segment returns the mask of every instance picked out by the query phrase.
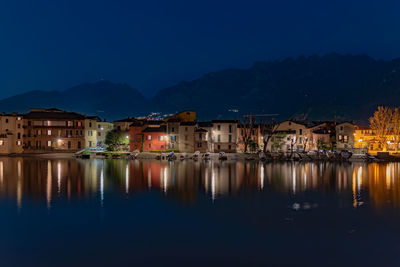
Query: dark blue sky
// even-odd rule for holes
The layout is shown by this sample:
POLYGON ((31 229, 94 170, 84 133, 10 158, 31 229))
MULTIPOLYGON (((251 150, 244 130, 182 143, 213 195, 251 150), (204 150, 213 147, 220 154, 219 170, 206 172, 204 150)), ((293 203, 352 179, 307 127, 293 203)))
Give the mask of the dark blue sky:
POLYGON ((253 61, 281 59, 290 56, 321 54, 335 51, 341 53, 366 53, 376 58, 389 59, 400 57, 400 1, 336 0, 281 0, 267 1, 203 0, 199 1, 177 0, 108 1, 104 0, 91 1, 59 0, 14 0, 0 2, 0 98, 35 89, 50 90, 61 90, 80 83, 96 81, 100 78, 117 82, 125 82, 138 89, 146 95, 151 95, 161 88, 172 85, 181 80, 194 79, 205 73, 231 67, 249 67, 253 61))

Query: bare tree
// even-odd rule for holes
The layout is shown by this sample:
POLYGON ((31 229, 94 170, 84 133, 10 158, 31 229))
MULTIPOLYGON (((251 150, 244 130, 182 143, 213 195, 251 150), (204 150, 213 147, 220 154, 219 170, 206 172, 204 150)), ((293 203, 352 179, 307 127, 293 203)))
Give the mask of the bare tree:
POLYGON ((245 115, 247 116, 243 116, 243 121, 239 121, 239 125, 241 129, 241 135, 240 135, 242 140, 240 141, 243 143, 244 147, 244 152, 247 152, 249 144, 252 139, 252 135, 254 128, 254 120, 252 116, 250 115, 245 115))
POLYGON ((261 129, 260 130, 262 138, 263 144, 263 152, 265 153, 267 150, 268 145, 270 141, 277 133, 277 131, 279 124, 277 121, 273 120, 263 120, 260 125, 261 129))
POLYGON ((375 132, 378 142, 380 146, 385 152, 387 149, 387 143, 389 135, 391 131, 391 126, 393 119, 393 111, 392 109, 388 107, 384 107, 380 106, 377 111, 375 111, 373 116, 369 119, 371 129, 375 132))

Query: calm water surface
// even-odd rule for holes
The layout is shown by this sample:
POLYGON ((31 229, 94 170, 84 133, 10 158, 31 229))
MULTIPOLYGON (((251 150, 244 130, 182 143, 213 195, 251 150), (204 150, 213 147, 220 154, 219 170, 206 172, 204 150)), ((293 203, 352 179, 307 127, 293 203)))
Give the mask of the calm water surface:
POLYGON ((283 163, 225 162, 181 162, 15 158, 0 158, 0 266, 51 266, 186 265, 241 265, 356 266, 400 266, 400 165, 396 163, 385 164, 283 163))

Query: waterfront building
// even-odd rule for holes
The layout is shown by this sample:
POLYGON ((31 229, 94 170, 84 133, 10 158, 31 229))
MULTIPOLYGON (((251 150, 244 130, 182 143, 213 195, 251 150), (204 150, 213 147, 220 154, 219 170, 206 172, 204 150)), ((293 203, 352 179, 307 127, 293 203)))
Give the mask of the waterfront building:
POLYGON ((106 134, 113 129, 113 124, 109 122, 105 121, 102 121, 100 117, 96 116, 87 116, 85 120, 85 148, 102 147, 104 147, 104 143, 106 134))
POLYGON ((165 119, 166 122, 172 121, 187 122, 193 122, 197 120, 196 116, 196 112, 191 110, 187 110, 180 112, 170 116, 165 119))
POLYGON ((240 152, 244 152, 245 150, 245 144, 244 139, 246 135, 249 135, 250 139, 247 149, 247 152, 251 151, 253 152, 259 148, 263 146, 261 135, 261 128, 260 124, 254 124, 253 126, 249 125, 239 124, 237 126, 237 140, 238 138, 237 147, 237 151, 240 152))
POLYGON ((197 127, 197 122, 192 121, 190 122, 180 122, 179 129, 179 139, 180 141, 178 142, 179 146, 179 152, 183 152, 192 153, 195 151, 195 131, 197 127))
POLYGON ((298 151, 304 151, 309 140, 309 133, 307 123, 303 122, 290 120, 287 120, 282 122, 277 126, 276 133, 271 139, 271 141, 269 142, 267 150, 272 151, 281 151, 285 152, 298 151))
POLYGON ((0 154, 4 154, 23 153, 23 115, 16 113, 9 114, 3 113, 0 116, 0 154))
POLYGON ((237 151, 236 147, 237 145, 237 128, 238 120, 212 120, 213 127, 212 130, 213 152, 226 152, 233 153, 237 151))
POLYGON ((55 152, 73 152, 83 149, 85 144, 85 116, 74 112, 69 112, 56 109, 31 109, 30 112, 23 116, 23 130, 24 134, 23 147, 23 152, 28 153, 55 152))
POLYGON ((142 130, 143 138, 143 151, 162 151, 166 150, 167 144, 166 125, 159 125, 157 126, 149 126, 142 130))
POLYGON ((351 149, 354 148, 354 143, 355 124, 351 122, 343 122, 336 125, 336 144, 337 150, 347 149, 351 149))

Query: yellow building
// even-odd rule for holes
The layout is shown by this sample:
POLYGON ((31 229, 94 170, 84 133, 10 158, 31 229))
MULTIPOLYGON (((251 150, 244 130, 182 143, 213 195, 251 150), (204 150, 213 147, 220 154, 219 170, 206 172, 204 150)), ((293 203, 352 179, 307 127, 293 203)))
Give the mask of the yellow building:
POLYGON ((23 152, 23 116, 19 114, 15 113, 9 114, 2 113, 0 116, 0 154, 4 154, 21 153, 23 152))
POLYGON ((196 121, 196 112, 194 111, 187 110, 175 114, 166 118, 165 121, 167 122, 171 121, 188 122, 192 122, 196 121))
POLYGON ((113 129, 113 124, 109 122, 103 121, 98 117, 96 116, 88 116, 85 120, 85 148, 103 147, 106 134, 113 129))

